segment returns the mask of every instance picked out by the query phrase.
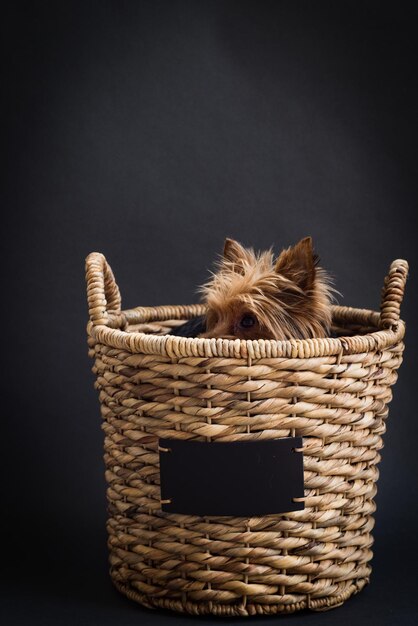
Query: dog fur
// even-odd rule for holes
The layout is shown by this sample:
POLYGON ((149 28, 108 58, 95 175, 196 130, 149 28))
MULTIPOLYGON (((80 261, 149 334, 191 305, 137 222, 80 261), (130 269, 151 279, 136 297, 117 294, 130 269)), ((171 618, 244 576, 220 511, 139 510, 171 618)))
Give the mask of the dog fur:
POLYGON ((252 248, 246 248, 233 239, 226 239, 223 254, 216 271, 208 282, 203 285, 200 289, 207 311, 204 331, 199 336, 232 339, 272 339, 283 340, 295 338, 299 339, 329 336, 331 328, 331 306, 334 290, 331 285, 331 279, 324 269, 318 266, 319 258, 313 251, 312 237, 306 237, 293 246, 283 250, 276 260, 271 249, 257 254, 252 248))

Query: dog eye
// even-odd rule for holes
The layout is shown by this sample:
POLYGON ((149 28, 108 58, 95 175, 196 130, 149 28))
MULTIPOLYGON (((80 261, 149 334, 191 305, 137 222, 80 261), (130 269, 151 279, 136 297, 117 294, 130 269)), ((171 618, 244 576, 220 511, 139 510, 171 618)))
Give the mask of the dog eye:
POLYGON ((252 315, 248 314, 246 314, 241 318, 240 322, 240 326, 245 329, 250 328, 254 326, 256 322, 256 318, 252 315))

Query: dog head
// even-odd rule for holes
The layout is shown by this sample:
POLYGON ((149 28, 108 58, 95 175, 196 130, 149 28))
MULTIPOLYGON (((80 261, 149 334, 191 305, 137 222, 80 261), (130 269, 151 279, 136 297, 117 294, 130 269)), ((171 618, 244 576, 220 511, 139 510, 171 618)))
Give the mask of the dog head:
POLYGON ((211 280, 201 287, 204 302, 207 306, 206 331, 202 337, 220 337, 230 339, 289 339, 327 336, 330 332, 332 290, 329 277, 322 268, 318 267, 318 258, 314 253, 311 237, 306 237, 297 244, 282 251, 278 258, 274 259, 272 250, 256 254, 252 248, 245 248, 235 240, 226 239, 223 254, 216 273, 212 274, 211 280))

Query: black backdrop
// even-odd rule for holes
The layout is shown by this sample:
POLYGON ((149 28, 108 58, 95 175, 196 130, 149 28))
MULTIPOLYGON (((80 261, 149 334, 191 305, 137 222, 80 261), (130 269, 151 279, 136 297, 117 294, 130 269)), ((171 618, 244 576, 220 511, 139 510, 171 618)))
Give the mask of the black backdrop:
POLYGON ((195 287, 203 281, 227 234, 259 249, 274 245, 277 250, 311 233, 324 266, 331 270, 347 305, 378 308, 382 280, 393 258, 408 258, 412 268, 402 315, 407 323, 407 348, 389 418, 379 484, 374 569, 371 585, 346 605, 330 613, 282 618, 286 622, 349 623, 354 619, 379 623, 414 624, 417 476, 415 389, 416 231, 414 216, 417 199, 417 10, 407 3, 357 2, 86 1, 82 2, 10 2, 1 24, 7 64, 5 125, 7 142, 6 195, 3 205, 3 291, 2 492, 2 607, 6 624, 134 624, 139 620, 168 622, 187 618, 142 609, 114 592, 107 574, 104 485, 99 407, 87 356, 84 258, 91 250, 103 251, 112 265, 122 293, 124 307, 196 301, 195 287))

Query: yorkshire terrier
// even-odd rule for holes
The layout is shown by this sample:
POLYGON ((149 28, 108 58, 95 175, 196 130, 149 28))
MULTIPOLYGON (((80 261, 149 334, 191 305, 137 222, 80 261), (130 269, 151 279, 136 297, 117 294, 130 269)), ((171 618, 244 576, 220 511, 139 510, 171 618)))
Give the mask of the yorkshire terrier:
POLYGON ((272 339, 281 340, 331 336, 331 306, 334 290, 331 285, 331 279, 324 269, 318 266, 319 258, 314 252, 311 237, 306 237, 294 246, 283 250, 275 260, 271 249, 260 253, 255 253, 253 249, 244 247, 235 240, 226 239, 222 258, 218 264, 218 270, 207 283, 199 288, 207 309, 206 315, 197 317, 172 330, 173 335, 233 339, 272 339))

